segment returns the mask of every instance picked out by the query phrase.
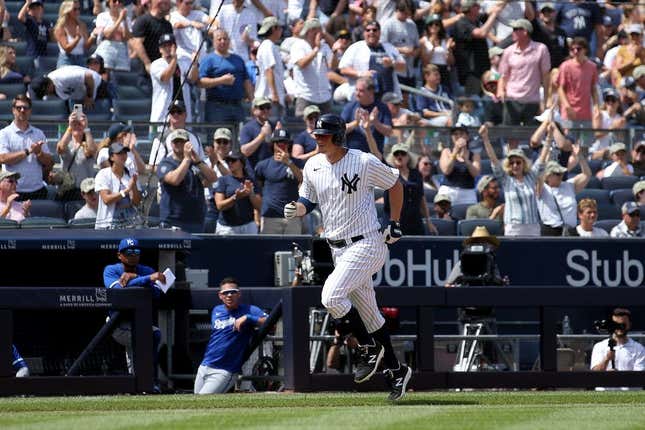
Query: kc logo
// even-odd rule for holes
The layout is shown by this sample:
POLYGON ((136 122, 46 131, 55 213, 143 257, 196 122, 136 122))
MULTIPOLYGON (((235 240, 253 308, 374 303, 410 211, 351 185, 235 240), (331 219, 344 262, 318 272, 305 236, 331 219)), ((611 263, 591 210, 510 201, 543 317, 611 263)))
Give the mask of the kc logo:
POLYGON ((355 191, 357 191, 357 184, 360 179, 358 175, 359 174, 354 174, 353 178, 350 180, 347 175, 347 173, 344 173, 341 179, 342 181, 341 190, 343 191, 347 191, 348 195, 355 191))

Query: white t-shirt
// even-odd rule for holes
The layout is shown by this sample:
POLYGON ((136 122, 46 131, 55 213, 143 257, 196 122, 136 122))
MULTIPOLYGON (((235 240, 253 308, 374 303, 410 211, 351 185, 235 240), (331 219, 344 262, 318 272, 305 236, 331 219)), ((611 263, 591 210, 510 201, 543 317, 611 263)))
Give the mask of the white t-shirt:
MULTIPOLYGON (((165 71, 169 64, 163 57, 152 62, 150 68, 150 74, 153 88, 152 95, 152 102, 150 116, 150 122, 164 122, 171 102, 174 89, 174 79, 172 76, 165 82, 161 82, 161 74, 165 71)), ((191 89, 186 78, 183 87, 183 100, 186 107, 187 116, 186 121, 192 123, 191 89)), ((191 63, 190 58, 184 57, 178 57, 177 63, 182 77, 182 82, 191 63)))
MULTIPOLYGON (((105 11, 97 15, 95 28, 99 34, 97 44, 103 40, 103 33, 106 27, 113 27, 116 21, 111 16, 109 11, 105 11)), ((125 20, 121 23, 120 27, 122 32, 124 27, 130 30, 132 29, 132 21, 130 17, 126 16, 125 20)), ((126 40, 118 40, 121 42, 126 43, 126 40)))
MULTIPOLYGON (((338 67, 340 69, 347 67, 351 67, 357 71, 361 72, 369 70, 371 51, 365 40, 351 44, 344 53, 340 60, 338 67)), ((404 61, 403 58, 395 47, 389 43, 385 42, 381 44, 386 53, 393 61, 398 62, 404 61)), ((393 72, 394 93, 401 96, 401 92, 398 81, 397 74, 393 72)), ((351 87, 355 87, 356 79, 354 78, 348 78, 348 82, 351 87)))
POLYGON ((55 92, 58 97, 63 100, 80 100, 84 99, 86 95, 85 76, 87 72, 91 73, 94 83, 94 88, 92 98, 96 99, 96 92, 101 82, 101 77, 97 72, 81 66, 70 65, 68 66, 63 66, 47 74, 47 76, 53 83, 55 88, 55 92))
POLYGON ((587 231, 583 229, 579 224, 576 228, 577 233, 581 237, 596 237, 600 238, 609 237, 609 234, 603 229, 595 227, 592 227, 592 231, 587 231))
POLYGON ((572 178, 565 182, 562 182, 560 186, 556 188, 552 187, 547 184, 543 184, 542 194, 538 199, 538 208, 541 220, 545 224, 552 227, 561 227, 563 223, 563 218, 566 225, 570 227, 576 225, 577 204, 575 194, 575 188, 572 178), (558 205, 560 210, 558 212, 558 205))
MULTIPOLYGON (((630 338, 625 344, 615 346, 615 366, 617 371, 641 371, 645 370, 645 348, 639 343, 630 338)), ((609 350, 608 342, 609 337, 595 344, 592 351, 590 369, 601 363, 609 350)), ((631 388, 625 387, 598 387, 595 389, 599 391, 610 390, 628 390, 631 388)), ((611 364, 607 367, 611 369, 611 364)))
POLYGON ((284 83, 285 77, 284 70, 284 66, 281 59, 279 47, 270 40, 266 38, 259 46, 257 54, 257 64, 259 72, 259 76, 254 95, 256 97, 264 97, 271 98, 271 92, 266 77, 266 70, 273 68, 274 81, 278 94, 279 102, 283 107, 285 104, 285 90, 284 83))
MULTIPOLYGON (((129 172, 133 172, 138 173, 138 171, 135 157, 133 153, 129 151, 127 154, 125 165, 129 172)), ((104 162, 109 160, 109 148, 105 147, 100 150, 97 155, 97 164, 101 170, 101 164, 104 162)))
MULTIPOLYGON (((231 51, 241 57, 245 62, 249 60, 249 46, 242 40, 242 34, 247 27, 248 33, 252 40, 257 40, 257 26, 258 22, 254 11, 245 4, 240 14, 235 10, 232 4, 225 4, 221 9, 218 18, 220 27, 228 33, 231 41, 231 51)), ((209 15, 213 17, 219 5, 217 0, 211 1, 211 11, 209 15)))
MULTIPOLYGON (((608 166, 603 170, 603 177, 628 176, 622 170, 618 162, 614 161, 608 166)), ((632 164, 627 164, 627 168, 629 172, 633 175, 634 170, 632 164)))
POLYGON ((97 216, 97 210, 95 210, 91 208, 86 204, 78 210, 74 216, 74 219, 87 219, 96 218, 97 216))
POLYGON ((399 176, 399 171, 381 162, 373 155, 359 150, 349 149, 344 157, 332 164, 328 160, 325 154, 318 154, 310 158, 305 165, 303 172, 303 181, 299 191, 299 195, 318 205, 322 213, 325 236, 333 240, 346 239, 362 234, 367 234, 377 231, 380 226, 377 217, 373 194, 375 187, 390 189, 395 183, 399 176))
MULTIPOLYGON (((603 149, 607 149, 611 144, 614 137, 611 131, 604 136, 597 139, 591 146, 589 150, 591 152, 595 152, 603 149)), ((614 121, 623 117, 619 114, 617 114, 612 117, 611 118, 606 110, 601 110, 601 129, 609 129, 614 121)))
POLYGON ((316 103, 323 103, 330 100, 332 96, 331 90, 327 76, 329 69, 328 65, 332 58, 333 53, 329 47, 325 42, 321 42, 321 47, 314 59, 304 68, 297 67, 296 62, 309 55, 313 49, 307 41, 303 39, 296 39, 293 43, 290 50, 290 60, 293 67, 293 78, 295 85, 295 93, 296 97, 305 99, 308 101, 316 103))
MULTIPOLYGON (((168 155, 173 153, 172 144, 166 137, 164 146, 159 145, 160 141, 158 137, 153 140, 149 158, 148 165, 157 165, 168 155)), ((193 145, 193 149, 201 160, 208 161, 200 141, 193 133, 189 132, 189 142, 193 145)), ((172 130, 169 129, 165 136, 168 136, 172 130)))
MULTIPOLYGON (((173 30, 176 40, 178 57, 186 57, 190 59, 200 46, 203 39, 203 35, 202 30, 197 29, 190 25, 189 26, 179 29, 174 28, 173 30)), ((191 10, 187 16, 184 16, 176 10, 170 14, 170 22, 174 25, 179 22, 189 22, 194 21, 204 23, 207 21, 208 17, 205 13, 199 10, 191 10)), ((200 53, 200 57, 206 52, 202 46, 202 50, 200 53)))
POLYGON ((118 202, 110 205, 106 205, 100 195, 100 190, 107 190, 113 193, 117 193, 127 188, 131 178, 130 174, 124 172, 124 173, 120 180, 112 171, 111 167, 100 169, 95 178, 95 191, 99 196, 98 201, 99 201, 96 218, 95 227, 97 229, 105 229, 109 227, 113 220, 116 207, 118 202))

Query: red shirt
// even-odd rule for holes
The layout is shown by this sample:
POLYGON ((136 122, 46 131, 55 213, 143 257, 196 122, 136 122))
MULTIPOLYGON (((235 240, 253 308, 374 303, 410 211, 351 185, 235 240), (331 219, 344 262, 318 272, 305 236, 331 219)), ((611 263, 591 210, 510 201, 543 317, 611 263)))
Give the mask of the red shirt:
MULTIPOLYGON (((563 90, 570 105, 576 114, 575 121, 589 121, 592 119, 591 98, 592 93, 598 80, 597 66, 589 60, 581 63, 574 59, 569 59, 562 63, 559 70, 558 79, 558 84, 563 90)), ((568 119, 566 110, 563 106, 561 109, 561 115, 563 119, 568 119)))

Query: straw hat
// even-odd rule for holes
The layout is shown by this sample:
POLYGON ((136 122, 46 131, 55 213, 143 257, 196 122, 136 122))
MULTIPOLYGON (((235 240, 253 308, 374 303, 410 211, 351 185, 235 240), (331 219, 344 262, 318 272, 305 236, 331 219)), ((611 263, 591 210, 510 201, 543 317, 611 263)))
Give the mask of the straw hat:
POLYGON ((462 245, 466 246, 475 243, 487 243, 496 247, 500 246, 500 241, 495 236, 491 235, 485 226, 477 226, 474 230, 470 237, 464 240, 462 245))

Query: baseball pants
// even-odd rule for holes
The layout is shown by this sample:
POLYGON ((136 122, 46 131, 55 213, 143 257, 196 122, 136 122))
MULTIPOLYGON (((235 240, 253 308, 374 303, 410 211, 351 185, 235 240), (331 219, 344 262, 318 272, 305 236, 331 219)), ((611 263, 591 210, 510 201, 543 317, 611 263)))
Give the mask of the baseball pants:
POLYGON ((212 368, 204 365, 200 365, 195 379, 194 390, 194 394, 226 394, 235 383, 236 374, 229 372, 225 370, 212 368))
POLYGON ((331 248, 335 267, 324 283, 321 302, 333 318, 338 319, 347 314, 353 305, 357 310, 368 332, 373 333, 381 327, 385 321, 379 310, 376 300, 372 277, 384 264, 388 250, 381 233, 375 232, 359 241, 342 248, 331 248))

